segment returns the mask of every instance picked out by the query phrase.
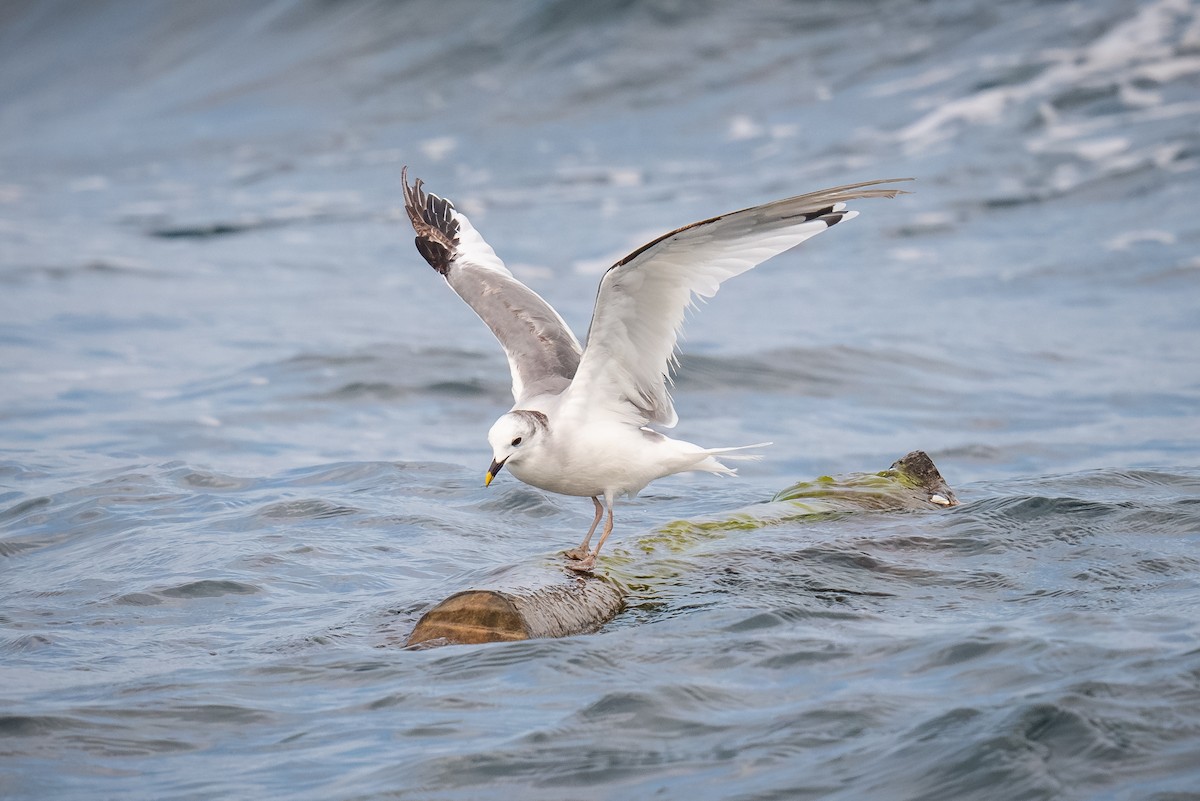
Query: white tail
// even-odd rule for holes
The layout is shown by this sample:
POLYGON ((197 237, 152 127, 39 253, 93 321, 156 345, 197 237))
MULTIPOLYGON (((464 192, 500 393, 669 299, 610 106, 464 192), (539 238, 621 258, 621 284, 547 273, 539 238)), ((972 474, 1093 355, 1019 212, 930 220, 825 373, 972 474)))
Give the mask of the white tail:
POLYGON ((763 458, 763 454, 746 454, 728 455, 740 451, 771 446, 774 443, 768 442, 742 446, 705 449, 706 453, 713 456, 719 455, 724 456, 729 460, 742 461, 757 461, 763 458))
POLYGON ((768 446, 773 443, 760 443, 751 445, 721 448, 703 449, 708 457, 689 469, 703 471, 724 475, 736 475, 736 469, 730 468, 725 465, 715 457, 719 455, 729 460, 746 461, 754 461, 762 459, 762 454, 740 454, 735 452, 768 446))

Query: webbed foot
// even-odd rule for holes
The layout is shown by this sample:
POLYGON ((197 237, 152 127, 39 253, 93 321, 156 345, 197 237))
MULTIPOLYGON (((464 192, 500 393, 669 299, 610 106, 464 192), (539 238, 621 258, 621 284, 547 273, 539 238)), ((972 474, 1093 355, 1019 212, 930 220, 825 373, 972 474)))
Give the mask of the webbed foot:
POLYGON ((581 574, 592 574, 595 564, 595 554, 590 554, 581 559, 570 559, 565 563, 568 569, 581 574))

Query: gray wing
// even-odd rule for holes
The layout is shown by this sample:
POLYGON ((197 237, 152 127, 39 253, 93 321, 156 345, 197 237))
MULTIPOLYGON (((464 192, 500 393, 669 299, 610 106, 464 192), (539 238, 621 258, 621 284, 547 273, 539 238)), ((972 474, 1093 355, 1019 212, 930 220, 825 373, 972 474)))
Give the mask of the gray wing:
POLYGON ((540 394, 561 392, 569 385, 579 365, 581 350, 579 342, 556 311, 542 298, 515 278, 467 219, 448 200, 425 192, 419 178, 410 187, 404 167, 402 174, 406 210, 415 231, 417 250, 489 327, 506 353, 512 376, 512 392, 517 405, 540 394))
POLYGON ((585 419, 596 412, 625 419, 634 424, 658 423, 671 428, 678 420, 667 387, 678 338, 686 312, 696 297, 711 298, 723 282, 797 245, 840 222, 855 217, 858 212, 846 210, 845 201, 863 198, 892 197, 903 192, 894 188, 866 188, 903 179, 887 179, 827 189, 726 214, 677 229, 636 250, 608 270, 600 284, 585 351, 572 384, 563 397, 561 412, 585 419))

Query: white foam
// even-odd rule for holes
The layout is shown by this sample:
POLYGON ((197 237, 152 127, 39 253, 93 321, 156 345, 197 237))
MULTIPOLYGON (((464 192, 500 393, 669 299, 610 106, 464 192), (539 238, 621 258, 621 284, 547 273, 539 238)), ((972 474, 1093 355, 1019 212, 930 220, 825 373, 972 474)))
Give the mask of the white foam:
MULTIPOLYGON (((1124 104, 1135 107, 1161 107, 1165 102, 1159 93, 1134 86, 1131 79, 1139 77, 1163 83, 1200 72, 1200 56, 1177 56, 1179 38, 1185 22, 1199 26, 1191 0, 1160 0, 1142 7, 1130 17, 1084 47, 1047 49, 1036 55, 1048 65, 1040 74, 1024 83, 995 87, 941 103, 898 132, 896 137, 911 148, 920 149, 948 139, 959 125, 991 125, 1003 120, 1012 106, 1031 101, 1042 101, 1043 118, 1052 126, 1059 115, 1044 101, 1075 87, 1115 85, 1124 104)), ((894 82, 877 90, 883 94, 904 91, 904 85, 894 82)), ((941 68, 947 78, 964 70, 963 64, 941 68)), ((923 74, 926 85, 935 83, 943 76, 933 71, 923 74)), ((986 64, 975 64, 970 69, 988 68, 986 64)))
POLYGON ((442 160, 457 148, 458 143, 456 138, 451 136, 441 136, 422 141, 419 146, 422 154, 431 160, 437 162, 442 160))
POLYGON ((747 115, 735 115, 729 119, 726 137, 727 141, 740 141, 758 138, 764 135, 764 128, 747 115))
POLYGON ((1138 229, 1125 232, 1110 239, 1103 244, 1108 251, 1125 251, 1140 243, 1154 243, 1168 245, 1175 244, 1176 236, 1172 233, 1167 231, 1150 229, 1138 229))

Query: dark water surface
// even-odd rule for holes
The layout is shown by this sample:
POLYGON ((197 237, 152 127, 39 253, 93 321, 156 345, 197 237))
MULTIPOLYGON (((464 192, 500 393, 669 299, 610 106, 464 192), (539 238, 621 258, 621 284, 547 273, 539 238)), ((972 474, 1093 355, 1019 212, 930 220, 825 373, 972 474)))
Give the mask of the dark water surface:
POLYGON ((159 799, 1200 799, 1200 12, 1194 2, 530 2, 39 3, 0 4, 0 798, 159 799), (401 164, 466 211, 503 258, 584 333, 600 272, 626 252, 669 228, 746 205, 848 181, 914 175, 913 196, 857 204, 863 215, 725 287, 691 322, 675 393, 682 438, 711 445, 775 442, 739 479, 672 477, 619 509, 614 555, 671 520, 709 516, 762 501, 800 478, 885 467, 910 449, 927 449, 964 503, 946 512, 845 514, 712 538, 663 560, 623 613, 592 636, 407 652, 400 645, 427 606, 512 564, 540 565, 577 540, 592 513, 586 500, 549 496, 503 477, 485 491, 486 428, 510 404, 506 362, 484 328, 418 257, 400 203, 401 164))

